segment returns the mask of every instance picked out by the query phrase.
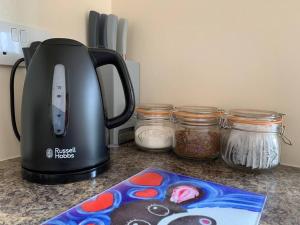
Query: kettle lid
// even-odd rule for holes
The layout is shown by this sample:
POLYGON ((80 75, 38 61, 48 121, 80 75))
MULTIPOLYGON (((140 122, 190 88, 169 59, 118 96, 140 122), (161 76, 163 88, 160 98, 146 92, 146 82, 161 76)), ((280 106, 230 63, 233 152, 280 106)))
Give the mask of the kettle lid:
POLYGON ((43 42, 42 44, 47 45, 66 45, 79 46, 83 46, 83 44, 77 41, 72 39, 62 38, 51 38, 53 39, 48 39, 43 42))

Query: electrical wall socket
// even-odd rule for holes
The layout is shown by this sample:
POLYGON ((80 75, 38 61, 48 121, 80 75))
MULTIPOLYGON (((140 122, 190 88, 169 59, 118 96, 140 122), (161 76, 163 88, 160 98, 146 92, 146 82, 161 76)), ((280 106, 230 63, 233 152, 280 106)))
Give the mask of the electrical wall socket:
POLYGON ((29 47, 33 41, 43 41, 47 39, 51 38, 51 35, 47 32, 43 30, 22 25, 8 22, 4 21, 0 21, 0 65, 13 65, 18 59, 23 57, 22 47, 29 47))

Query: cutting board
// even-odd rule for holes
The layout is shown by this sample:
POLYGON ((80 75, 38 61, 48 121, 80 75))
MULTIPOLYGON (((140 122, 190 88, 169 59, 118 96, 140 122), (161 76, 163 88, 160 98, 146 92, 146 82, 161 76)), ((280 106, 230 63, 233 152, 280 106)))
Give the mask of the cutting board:
POLYGON ((133 176, 111 188, 79 204, 57 216, 43 223, 45 225, 92 225, 168 225, 258 225, 266 199, 265 195, 250 192, 219 184, 173 173, 158 169, 149 168, 133 176))

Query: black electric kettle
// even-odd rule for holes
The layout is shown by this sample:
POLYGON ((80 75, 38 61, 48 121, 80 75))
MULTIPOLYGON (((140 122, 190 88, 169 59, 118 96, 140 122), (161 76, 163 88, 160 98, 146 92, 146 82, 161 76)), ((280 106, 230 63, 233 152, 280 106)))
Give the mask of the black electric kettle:
POLYGON ((11 91, 11 107, 12 123, 16 136, 21 140, 22 174, 25 179, 35 182, 44 183, 62 183, 94 177, 108 166, 109 158, 109 152, 105 143, 105 127, 114 128, 126 122, 131 116, 134 110, 134 94, 133 89, 125 62, 117 52, 107 49, 89 49, 79 42, 69 39, 56 38, 32 44, 30 48, 23 49, 27 71, 23 91, 21 114, 21 138, 16 126, 14 104, 14 76, 16 68, 22 60, 17 61, 12 70, 10 87, 11 91), (118 71, 123 86, 126 105, 123 113, 114 118, 107 118, 103 105, 100 85, 95 68, 108 64, 113 64, 118 71))

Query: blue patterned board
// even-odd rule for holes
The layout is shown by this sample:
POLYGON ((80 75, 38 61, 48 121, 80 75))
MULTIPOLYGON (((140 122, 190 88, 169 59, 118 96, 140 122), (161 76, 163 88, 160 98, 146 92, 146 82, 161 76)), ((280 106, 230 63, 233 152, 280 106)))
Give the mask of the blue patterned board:
POLYGON ((105 191, 83 202, 55 217, 43 223, 43 225, 119 225, 226 225, 258 225, 263 208, 266 200, 266 196, 214 183, 172 173, 162 170, 149 168, 105 191))

